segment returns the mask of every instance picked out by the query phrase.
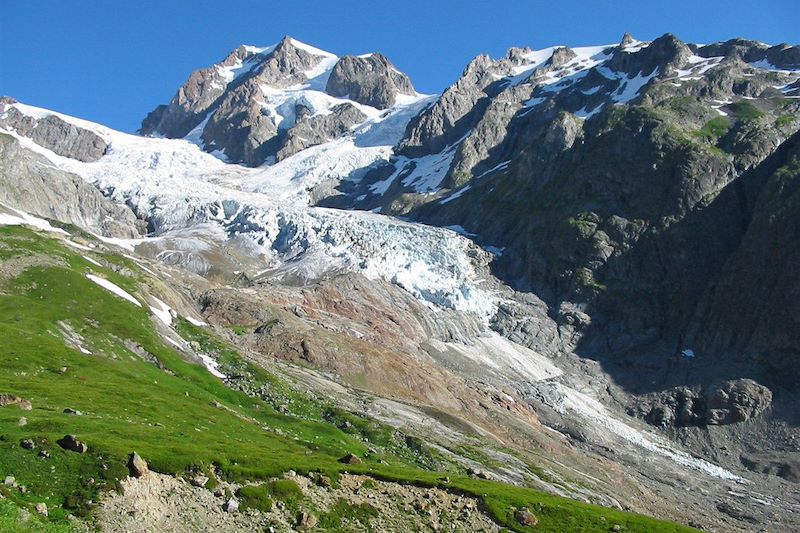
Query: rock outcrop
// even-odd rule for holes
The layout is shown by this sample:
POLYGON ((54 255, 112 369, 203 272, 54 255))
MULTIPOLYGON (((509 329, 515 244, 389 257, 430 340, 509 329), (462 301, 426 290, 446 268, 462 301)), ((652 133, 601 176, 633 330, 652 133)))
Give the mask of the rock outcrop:
POLYGON ((129 456, 128 467, 131 477, 139 478, 143 476, 149 472, 148 464, 138 453, 134 452, 129 456))
POLYGON ((296 109, 297 119, 295 125, 288 129, 283 138, 281 147, 274 156, 279 161, 312 146, 347 135, 351 131, 352 127, 364 121, 367 117, 353 105, 348 103, 344 103, 331 108, 330 113, 313 116, 309 116, 310 111, 301 105, 296 109))
POLYGON ((88 452, 88 447, 85 443, 81 441, 74 435, 67 435, 62 438, 56 441, 58 445, 62 448, 66 450, 71 451, 82 454, 88 452))
POLYGON ((14 100, 4 96, 0 100, 0 128, 11 130, 24 137, 28 137, 37 144, 59 155, 85 162, 95 162, 103 156, 107 148, 106 142, 97 134, 89 130, 74 125, 55 115, 49 115, 41 118, 37 118, 24 113, 13 106, 14 100))
POLYGON ((346 56, 339 59, 334 67, 326 84, 326 92, 332 96, 348 98, 359 103, 381 109, 387 108, 395 104, 397 94, 411 95, 415 93, 412 83, 406 75, 397 70, 391 62, 384 55, 376 53, 363 56, 346 56))
POLYGON ((647 421, 659 427, 726 425, 744 422, 760 416, 772 404, 772 392, 766 387, 752 380, 740 379, 705 387, 680 387, 656 394, 643 401, 639 409, 647 421))
POLYGON ((25 148, 14 137, 0 133, 0 173, 5 177, 0 182, 0 202, 37 216, 74 224, 82 228, 111 237, 130 238, 138 237, 146 232, 146 223, 138 219, 128 207, 117 204, 106 198, 100 191, 77 175, 55 169, 43 156, 25 148))

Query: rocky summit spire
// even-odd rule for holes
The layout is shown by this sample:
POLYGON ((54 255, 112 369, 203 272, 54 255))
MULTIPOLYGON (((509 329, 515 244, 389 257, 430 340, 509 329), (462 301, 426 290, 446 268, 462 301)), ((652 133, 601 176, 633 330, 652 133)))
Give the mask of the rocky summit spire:
POLYGON ((619 45, 621 47, 625 47, 633 44, 636 42, 631 33, 627 32, 625 32, 619 45))
POLYGON ((398 71, 394 66, 384 55, 377 53, 361 56, 345 56, 338 61, 332 71, 326 86, 326 92, 332 96, 349 98, 354 101, 380 109, 384 109, 394 104, 397 94, 413 95, 415 92, 410 80, 406 75, 398 71))

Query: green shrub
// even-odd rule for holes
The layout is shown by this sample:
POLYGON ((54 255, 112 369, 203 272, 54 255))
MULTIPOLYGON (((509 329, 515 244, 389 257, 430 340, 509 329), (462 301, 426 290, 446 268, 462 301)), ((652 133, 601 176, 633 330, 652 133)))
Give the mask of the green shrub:
POLYGON ((726 117, 720 116, 706 122, 702 129, 695 133, 694 135, 711 140, 715 140, 725 135, 730 128, 730 121, 726 117))
POLYGON ((242 509, 255 509, 262 512, 268 512, 272 510, 273 502, 269 496, 265 485, 250 485, 239 488, 236 493, 242 509))
POLYGON ((794 119, 795 118, 791 115, 785 114, 787 115, 782 115, 778 117, 775 121, 775 126, 780 128, 790 124, 794 119))
POLYGON ((745 121, 755 120, 765 114, 750 102, 745 100, 742 100, 728 105, 738 119, 745 121))
POLYGON ((267 493, 275 499, 282 502, 289 509, 294 511, 298 509, 300 504, 303 499, 303 493, 299 486, 294 481, 287 479, 280 479, 269 482, 265 485, 267 493))
POLYGON ((339 499, 333 507, 326 513, 320 515, 318 525, 319 529, 327 531, 343 531, 342 527, 345 520, 349 522, 357 521, 365 528, 362 530, 371 531, 369 526, 371 519, 377 517, 379 513, 375 507, 367 503, 354 504, 344 499, 339 499))

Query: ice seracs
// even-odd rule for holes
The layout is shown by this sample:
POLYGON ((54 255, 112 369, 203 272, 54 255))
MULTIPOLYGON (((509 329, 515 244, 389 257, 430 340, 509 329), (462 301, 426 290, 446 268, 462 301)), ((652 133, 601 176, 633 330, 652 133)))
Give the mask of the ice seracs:
MULTIPOLYGON (((221 239, 235 236, 251 240, 253 248, 269 261, 265 266, 275 277, 290 274, 312 279, 322 276, 331 269, 343 268, 398 285, 430 305, 476 313, 487 319, 494 313, 494 296, 484 287, 474 259, 476 247, 468 240, 447 230, 411 223, 372 213, 334 210, 308 206, 308 196, 301 194, 302 182, 293 184, 291 170, 284 174, 283 187, 270 188, 265 169, 252 169, 223 163, 185 140, 148 138, 124 134, 84 122, 83 126, 98 132, 109 141, 109 152, 97 162, 85 163, 56 155, 40 148, 56 166, 77 174, 110 194, 113 200, 132 206, 137 213, 151 221, 159 237, 205 226, 211 237, 221 239), (241 190, 242 184, 258 191, 241 190)), ((154 242, 150 240, 104 240, 131 249, 145 242, 154 242)), ((36 114, 47 114, 46 110, 36 110, 36 114)), ((351 149, 362 149, 352 143, 351 149)))

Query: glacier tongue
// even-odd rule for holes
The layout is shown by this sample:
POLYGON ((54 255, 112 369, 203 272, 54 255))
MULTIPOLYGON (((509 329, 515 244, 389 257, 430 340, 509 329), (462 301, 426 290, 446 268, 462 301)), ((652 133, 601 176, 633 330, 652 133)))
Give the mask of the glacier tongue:
MULTIPOLYGON (((159 236, 212 224, 220 229, 211 232, 213 237, 249 238, 268 260, 264 270, 276 276, 289 273, 307 279, 317 278, 337 269, 359 272, 371 279, 378 279, 397 285, 431 306, 474 313, 488 321, 496 309, 496 298, 483 286, 479 270, 491 257, 467 239, 452 231, 408 222, 373 213, 310 207, 307 190, 321 179, 352 171, 344 154, 350 154, 350 165, 357 167, 364 164, 363 151, 385 158, 384 147, 358 147, 358 136, 307 154, 297 154, 295 170, 287 165, 254 169, 226 164, 187 141, 138 137, 82 121, 81 126, 96 132, 109 142, 107 154, 92 164, 61 157, 37 146, 55 165, 77 174, 107 192, 115 201, 126 203, 151 222, 159 236), (328 170, 329 174, 312 172, 317 167, 328 170)), ((391 140, 398 132, 397 120, 391 120, 389 131, 381 133, 375 123, 364 130, 371 138, 391 140)), ((20 105, 26 111, 42 115, 49 112, 20 105)), ((407 107, 414 108, 420 101, 414 100, 407 107)), ((397 113, 409 113, 412 109, 400 109, 397 113)))

